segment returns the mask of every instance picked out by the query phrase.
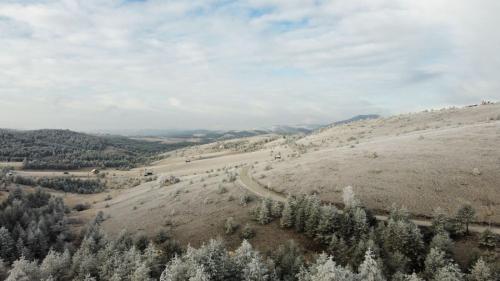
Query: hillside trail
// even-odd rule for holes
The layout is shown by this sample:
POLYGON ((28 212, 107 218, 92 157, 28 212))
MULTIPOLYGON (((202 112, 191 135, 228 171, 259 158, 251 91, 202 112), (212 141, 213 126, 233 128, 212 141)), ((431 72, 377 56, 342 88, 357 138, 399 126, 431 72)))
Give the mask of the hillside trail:
MULTIPOLYGON (((268 189, 261 184, 254 180, 253 177, 249 174, 250 166, 245 166, 241 168, 239 176, 239 181, 243 187, 258 196, 264 198, 270 198, 276 201, 285 202, 287 197, 282 194, 268 189)), ((492 226, 490 227, 482 225, 472 224, 469 227, 469 231, 473 232, 480 233, 484 231, 489 228, 493 233, 500 235, 500 227, 492 226)), ((432 221, 424 219, 411 219, 412 222, 419 226, 428 227, 432 225, 432 221)), ((389 216, 380 215, 376 215, 376 220, 387 221, 389 216)))

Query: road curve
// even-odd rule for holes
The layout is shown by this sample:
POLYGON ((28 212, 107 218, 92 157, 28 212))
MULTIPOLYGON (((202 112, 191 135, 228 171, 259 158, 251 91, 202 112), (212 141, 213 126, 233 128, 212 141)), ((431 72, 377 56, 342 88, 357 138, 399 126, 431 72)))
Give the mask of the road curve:
MULTIPOLYGON (((282 194, 268 189, 253 179, 249 172, 250 166, 245 166, 241 168, 239 176, 239 181, 243 187, 258 196, 264 198, 270 198, 276 201, 285 202, 287 198, 282 194)), ((432 222, 431 220, 415 219, 411 219, 412 222, 419 226, 427 227, 431 226, 432 222)), ((474 232, 480 233, 484 231, 489 228, 488 226, 478 225, 469 225, 469 231, 474 232)), ((495 234, 500 235, 500 228, 493 226, 489 229, 495 234)), ((387 216, 380 215, 376 215, 377 220, 381 220, 384 221, 389 220, 387 216)))

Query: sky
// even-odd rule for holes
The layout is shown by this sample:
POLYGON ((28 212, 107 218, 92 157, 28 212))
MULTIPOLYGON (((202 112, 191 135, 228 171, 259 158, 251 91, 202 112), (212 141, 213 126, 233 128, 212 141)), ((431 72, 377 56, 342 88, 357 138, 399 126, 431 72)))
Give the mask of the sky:
POLYGON ((0 127, 25 129, 46 128, 65 128, 77 130, 132 129, 242 129, 261 128, 273 125, 310 124, 324 124, 361 114, 389 115, 439 107, 478 103, 482 100, 500 100, 500 0, 471 0, 330 0, 247 0, 243 1, 217 0, 188 1, 172 0, 0 0, 0 127))

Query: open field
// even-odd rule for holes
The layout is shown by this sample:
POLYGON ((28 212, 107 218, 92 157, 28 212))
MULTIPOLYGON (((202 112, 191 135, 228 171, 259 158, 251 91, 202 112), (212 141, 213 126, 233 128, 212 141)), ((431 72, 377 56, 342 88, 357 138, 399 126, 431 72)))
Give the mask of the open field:
MULTIPOLYGON (((163 159, 145 167, 139 167, 126 171, 110 169, 104 171, 106 181, 117 183, 110 190, 110 198, 105 195, 67 195, 66 200, 73 204, 79 201, 92 203, 92 208, 76 214, 85 220, 92 217, 99 211, 103 211, 106 218, 104 226, 109 233, 117 234, 123 229, 151 234, 161 228, 168 228, 183 243, 198 245, 210 237, 222 236, 236 246, 239 242, 238 234, 228 237, 224 234, 223 225, 226 218, 232 216, 242 226, 248 222, 257 230, 256 247, 267 248, 277 241, 267 240, 271 232, 279 231, 279 240, 302 239, 299 235, 268 226, 261 226, 252 221, 249 212, 256 204, 256 200, 243 207, 239 202, 243 193, 282 200, 286 194, 317 193, 322 201, 337 203, 342 202, 341 189, 350 184, 366 206, 382 213, 388 210, 392 204, 403 205, 424 225, 430 223, 426 219, 436 207, 444 208, 451 216, 462 203, 469 202, 477 209, 479 222, 500 223, 500 172, 500 150, 496 147, 500 140, 500 121, 496 118, 500 113, 500 104, 470 108, 433 111, 356 122, 324 129, 307 136, 291 136, 265 135, 219 142, 185 148, 165 153, 163 159), (181 182, 163 187, 155 179, 166 176, 177 176, 181 182), (143 175, 144 171, 151 171, 155 177, 148 182, 143 175)), ((15 171, 24 176, 62 176, 62 171, 15 171)), ((88 177, 88 170, 71 171, 69 176, 88 177)))

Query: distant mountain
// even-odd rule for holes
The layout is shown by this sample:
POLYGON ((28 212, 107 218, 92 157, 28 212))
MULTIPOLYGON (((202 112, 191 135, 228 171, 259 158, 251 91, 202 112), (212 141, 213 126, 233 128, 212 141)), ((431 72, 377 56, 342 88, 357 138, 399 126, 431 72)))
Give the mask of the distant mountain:
POLYGON ((381 115, 373 114, 369 114, 365 115, 357 115, 351 118, 339 121, 333 123, 331 124, 335 126, 338 125, 346 124, 362 120, 373 119, 379 118, 380 116, 381 115))

